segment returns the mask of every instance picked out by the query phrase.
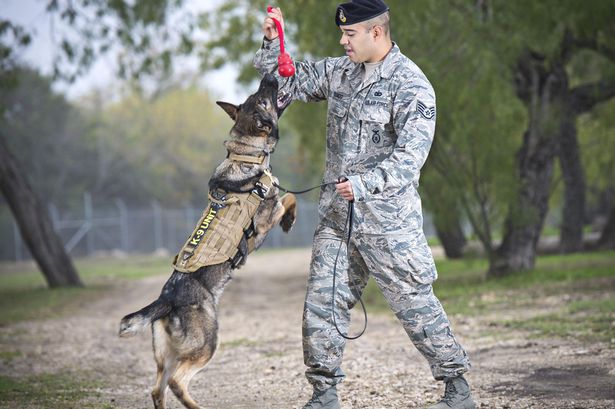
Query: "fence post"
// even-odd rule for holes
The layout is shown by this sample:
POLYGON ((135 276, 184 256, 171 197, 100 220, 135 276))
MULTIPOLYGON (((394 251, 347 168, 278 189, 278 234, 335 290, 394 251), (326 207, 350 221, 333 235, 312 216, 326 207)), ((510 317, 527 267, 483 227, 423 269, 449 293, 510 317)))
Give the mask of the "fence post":
POLYGON ((88 192, 84 192, 84 212, 85 224, 89 227, 86 233, 86 250, 88 256, 92 255, 94 246, 94 237, 92 233, 94 229, 93 218, 93 211, 91 194, 88 192))
POLYGON ((53 229, 59 234, 59 230, 60 226, 59 225, 59 221, 60 217, 59 216, 59 212, 56 206, 52 203, 51 202, 48 206, 49 213, 51 217, 52 225, 53 229))
POLYGON ((155 246, 154 251, 155 251, 163 247, 162 240, 163 242, 162 233, 161 207, 157 201, 152 201, 151 204, 154 214, 154 234, 155 246))
POLYGON ((123 200, 119 198, 116 198, 115 203, 119 211, 120 235, 120 243, 122 251, 129 253, 128 242, 128 210, 123 200))

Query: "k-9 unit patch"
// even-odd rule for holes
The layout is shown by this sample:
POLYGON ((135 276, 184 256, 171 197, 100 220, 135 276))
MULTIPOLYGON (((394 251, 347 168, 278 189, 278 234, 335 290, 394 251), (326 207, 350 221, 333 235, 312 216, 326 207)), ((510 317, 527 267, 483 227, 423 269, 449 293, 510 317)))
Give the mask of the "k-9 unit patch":
POLYGON ((426 119, 430 120, 434 118, 436 113, 436 109, 435 106, 429 107, 428 107, 423 103, 419 100, 417 103, 417 110, 420 114, 420 115, 426 119))

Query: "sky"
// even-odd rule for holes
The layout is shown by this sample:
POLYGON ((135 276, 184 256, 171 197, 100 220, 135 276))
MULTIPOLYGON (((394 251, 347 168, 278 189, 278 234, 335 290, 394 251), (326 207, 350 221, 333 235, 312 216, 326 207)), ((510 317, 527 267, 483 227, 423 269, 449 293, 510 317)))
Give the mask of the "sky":
MULTIPOLYGON (((61 31, 58 19, 54 20, 45 12, 46 0, 0 0, 0 16, 21 25, 32 34, 32 42, 20 55, 21 59, 44 74, 50 74, 54 53, 59 52, 59 46, 54 44, 53 37, 53 31, 61 31)), ((107 89, 116 82, 116 65, 114 56, 108 54, 100 57, 87 74, 81 77, 71 84, 55 84, 55 89, 73 100, 95 89, 107 89)), ((231 67, 226 67, 220 70, 204 73, 202 82, 217 98, 236 103, 243 101, 248 94, 244 87, 235 87, 237 71, 231 67)), ((187 6, 192 10, 198 11, 212 9, 225 0, 197 0, 189 1, 187 6)), ((195 67, 199 64, 195 59, 192 63, 195 67)))

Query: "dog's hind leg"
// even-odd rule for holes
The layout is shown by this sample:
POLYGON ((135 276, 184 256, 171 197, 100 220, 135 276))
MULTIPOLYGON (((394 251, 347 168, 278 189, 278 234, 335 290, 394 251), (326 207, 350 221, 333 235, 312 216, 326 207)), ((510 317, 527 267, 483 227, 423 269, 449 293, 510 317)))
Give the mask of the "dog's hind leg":
POLYGON ((152 325, 152 338, 154 355, 157 366, 157 376, 156 383, 151 393, 155 409, 165 409, 166 405, 166 393, 169 380, 176 370, 178 363, 176 354, 170 346, 168 335, 165 329, 166 319, 156 320, 152 325))
POLYGON ((175 395, 186 408, 193 409, 202 409, 191 396, 189 393, 188 389, 191 379, 201 370, 202 370, 211 359, 213 355, 213 351, 208 348, 203 356, 196 359, 187 359, 180 362, 175 373, 169 381, 169 386, 175 395))

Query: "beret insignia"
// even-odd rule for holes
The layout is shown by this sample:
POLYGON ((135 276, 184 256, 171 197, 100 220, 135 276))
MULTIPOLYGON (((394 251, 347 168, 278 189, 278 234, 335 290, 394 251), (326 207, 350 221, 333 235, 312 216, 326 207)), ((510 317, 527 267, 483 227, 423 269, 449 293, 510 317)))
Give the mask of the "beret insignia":
POLYGON ((348 21, 347 20, 344 14, 343 9, 339 8, 339 20, 344 23, 344 22, 348 21))

